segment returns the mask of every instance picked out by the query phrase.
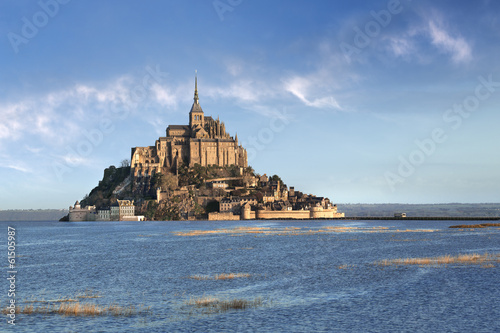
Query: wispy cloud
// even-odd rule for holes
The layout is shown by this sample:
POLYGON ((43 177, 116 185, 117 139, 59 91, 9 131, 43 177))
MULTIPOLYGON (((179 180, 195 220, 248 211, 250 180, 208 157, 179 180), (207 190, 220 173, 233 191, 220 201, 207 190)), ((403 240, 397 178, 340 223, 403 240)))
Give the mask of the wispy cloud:
POLYGON ((31 173, 34 171, 29 167, 28 167, 25 161, 16 160, 9 155, 5 154, 1 153, 3 154, 0 154, 1 163, 0 164, 0 168, 3 168, 15 170, 24 173, 31 173))
POLYGON ((440 53, 449 55, 454 64, 461 64, 469 62, 473 59, 472 54, 472 48, 469 42, 458 32, 454 29, 449 27, 443 14, 431 9, 426 9, 425 11, 419 12, 417 21, 410 23, 406 28, 395 31, 388 31, 382 38, 383 43, 381 44, 390 55, 397 58, 401 58, 408 61, 415 60, 420 63, 427 64, 431 61, 436 50, 440 53))
POLYGON ((216 99, 235 99, 247 103, 253 103, 261 101, 264 97, 269 97, 275 93, 273 91, 266 82, 247 78, 246 78, 233 81, 226 86, 219 86, 207 87, 205 91, 206 96, 216 99))
POLYGON ((63 161, 66 165, 71 166, 79 166, 83 165, 88 166, 95 164, 93 160, 91 158, 87 158, 80 155, 76 155, 72 153, 69 152, 63 155, 55 155, 57 154, 52 155, 52 157, 58 160, 63 161))
POLYGON ((415 46, 413 41, 411 37, 401 36, 392 36, 385 39, 388 41, 390 51, 393 55, 397 57, 406 57, 414 54, 415 50, 415 46))
POLYGON ((435 19, 431 19, 428 23, 427 31, 431 38, 433 46, 434 45, 443 52, 451 54, 452 59, 454 63, 462 63, 469 62, 472 58, 472 51, 470 46, 467 42, 462 36, 458 35, 454 36, 449 32, 445 30, 444 25, 440 21, 435 19))
POLYGON ((282 120, 289 121, 293 119, 293 115, 287 112, 286 108, 280 109, 276 109, 276 108, 265 105, 253 105, 250 107, 244 108, 247 110, 251 112, 253 112, 264 117, 269 118, 281 119, 282 120))
POLYGON ((50 146, 60 146, 72 140, 77 139, 83 129, 96 127, 96 120, 105 116, 116 117, 116 110, 126 110, 131 114, 139 112, 138 108, 143 104, 152 103, 159 107, 166 106, 175 106, 178 99, 176 92, 156 84, 146 87, 142 87, 139 80, 134 80, 128 76, 122 76, 103 85, 78 84, 63 90, 53 91, 41 96, 29 96, 22 100, 14 102, 0 102, 0 146, 4 146, 8 142, 16 141, 28 135, 35 137, 38 142, 50 146))
POLYGON ((33 154, 38 154, 43 151, 44 148, 42 147, 33 147, 26 144, 24 145, 24 149, 28 151, 33 154))
POLYGON ((291 93, 308 106, 318 108, 331 108, 339 110, 343 110, 339 104, 336 99, 332 96, 310 97, 313 95, 312 91, 318 89, 323 90, 324 87, 319 87, 317 80, 308 77, 302 76, 295 76, 285 80, 284 85, 285 90, 291 93))
POLYGON ((156 83, 152 85, 151 90, 156 101, 158 103, 163 106, 168 106, 166 107, 174 108, 177 106, 178 100, 178 92, 173 91, 168 87, 167 87, 156 83))
POLYGON ((33 171, 22 165, 13 163, 9 163, 9 164, 1 167, 3 167, 12 169, 25 173, 30 173, 33 171))
POLYGON ((241 74, 242 73, 244 68, 243 61, 234 59, 231 59, 226 61, 226 70, 229 74, 233 76, 237 76, 241 74))

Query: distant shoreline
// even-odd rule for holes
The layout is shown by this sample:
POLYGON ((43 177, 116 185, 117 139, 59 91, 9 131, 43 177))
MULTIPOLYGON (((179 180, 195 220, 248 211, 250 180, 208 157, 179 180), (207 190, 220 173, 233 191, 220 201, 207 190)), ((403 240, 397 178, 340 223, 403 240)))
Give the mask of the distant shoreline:
POLYGON ((381 216, 373 217, 368 217, 362 216, 364 217, 345 217, 339 219, 348 220, 451 220, 449 221, 456 220, 463 220, 484 221, 496 221, 500 220, 500 217, 379 217, 381 216))
MULTIPOLYGON (((365 216, 361 217, 348 217, 334 218, 306 218, 302 219, 282 218, 273 218, 257 220, 258 219, 240 220, 241 221, 327 221, 348 220, 352 221, 361 220, 365 221, 372 220, 380 221, 387 220, 396 220, 400 221, 409 220, 426 220, 459 221, 499 221, 500 217, 407 217, 403 218, 399 217, 380 217, 382 216, 369 217, 365 216)), ((223 220, 216 220, 219 221, 225 221, 223 220)))
MULTIPOLYGON (((366 217, 361 217, 326 218, 306 219, 293 219, 287 218, 267 219, 255 220, 257 219, 241 220, 231 220, 231 222, 248 222, 271 221, 284 221, 289 222, 298 221, 296 222, 305 221, 402 221, 409 220, 416 221, 414 220, 427 221, 500 221, 500 217, 408 217, 404 218, 396 217, 382 217, 378 216, 374 217, 366 217)), ((58 220, 54 219, 52 220, 0 220, 0 222, 58 222, 58 220)), ((143 222, 163 222, 167 223, 172 222, 185 222, 188 220, 175 220, 171 221, 151 220, 147 220, 143 222)), ((222 222, 226 220, 217 220, 213 221, 203 220, 191 220, 188 222, 222 222)), ((83 222, 125 222, 123 221, 80 221, 83 222)), ((70 222, 74 224, 79 222, 70 222)))
POLYGON ((11 209, 9 210, 0 210, 0 221, 5 222, 13 222, 36 221, 45 222, 52 221, 56 220, 57 221, 62 217, 68 214, 68 209, 11 209))

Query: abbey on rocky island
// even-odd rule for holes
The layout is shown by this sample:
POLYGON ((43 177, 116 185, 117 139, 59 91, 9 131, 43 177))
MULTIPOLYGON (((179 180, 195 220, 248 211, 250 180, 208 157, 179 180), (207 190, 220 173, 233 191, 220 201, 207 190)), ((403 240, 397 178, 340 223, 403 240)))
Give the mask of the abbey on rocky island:
POLYGON ((223 167, 233 165, 246 168, 248 164, 246 150, 238 142, 237 134, 234 139, 226 131, 224 122, 214 119, 210 116, 205 116, 199 102, 196 76, 195 81, 194 102, 189 113, 189 125, 169 125, 166 129, 166 136, 158 138, 154 146, 144 147, 134 147, 131 151, 131 174, 134 178, 149 177, 158 172, 169 171, 176 173, 181 162, 191 168, 196 164, 203 166, 215 165, 223 167))

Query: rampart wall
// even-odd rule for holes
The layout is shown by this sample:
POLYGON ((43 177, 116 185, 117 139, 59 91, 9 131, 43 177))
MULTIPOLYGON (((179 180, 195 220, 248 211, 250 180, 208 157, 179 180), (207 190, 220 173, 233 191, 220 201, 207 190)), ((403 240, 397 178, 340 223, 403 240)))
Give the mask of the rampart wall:
POLYGON ((308 210, 284 211, 273 211, 261 210, 257 210, 256 213, 256 219, 309 219, 310 217, 310 213, 308 210))
POLYGON ((208 214, 208 220, 211 221, 217 221, 236 220, 240 220, 240 215, 235 215, 231 212, 226 213, 212 212, 208 214))

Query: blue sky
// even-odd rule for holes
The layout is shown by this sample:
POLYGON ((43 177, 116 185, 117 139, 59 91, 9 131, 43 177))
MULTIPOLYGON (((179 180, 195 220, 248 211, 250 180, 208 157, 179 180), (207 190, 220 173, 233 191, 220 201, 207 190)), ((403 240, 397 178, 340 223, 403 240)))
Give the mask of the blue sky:
POLYGON ((385 203, 500 202, 500 130, 500 2, 490 1, 262 1, 258 0, 122 1, 43 0, 37 1, 1 1, 0 8, 1 61, 0 82, 0 209, 35 208, 64 208, 80 199, 102 179, 103 169, 130 157, 130 147, 153 145, 169 124, 187 124, 193 95, 194 73, 197 69, 200 101, 206 115, 219 116, 249 151, 250 163, 258 173, 279 174, 290 187, 332 199, 336 203, 385 203))

